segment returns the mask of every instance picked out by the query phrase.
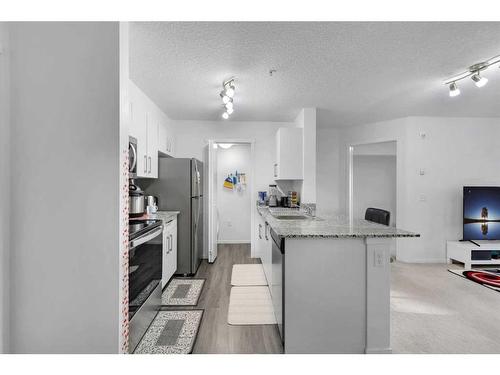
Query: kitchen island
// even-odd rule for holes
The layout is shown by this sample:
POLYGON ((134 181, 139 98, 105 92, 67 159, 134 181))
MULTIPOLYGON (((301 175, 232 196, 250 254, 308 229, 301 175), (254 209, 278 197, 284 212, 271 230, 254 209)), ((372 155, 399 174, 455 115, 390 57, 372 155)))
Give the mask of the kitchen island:
POLYGON ((351 220, 343 215, 298 220, 282 215, 283 219, 278 219, 266 208, 258 207, 258 247, 273 301, 274 309, 282 337, 285 353, 391 353, 390 332, 390 249, 392 241, 399 237, 419 237, 418 234, 364 220, 351 220))

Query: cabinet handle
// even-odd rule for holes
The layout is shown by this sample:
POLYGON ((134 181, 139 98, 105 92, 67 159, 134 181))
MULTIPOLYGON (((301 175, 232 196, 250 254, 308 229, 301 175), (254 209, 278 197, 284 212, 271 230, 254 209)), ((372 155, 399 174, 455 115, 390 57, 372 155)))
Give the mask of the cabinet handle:
POLYGON ((148 157, 149 161, 149 168, 148 173, 151 173, 151 157, 150 156, 148 157))
POLYGON ((258 233, 259 239, 262 239, 261 230, 262 226, 260 223, 259 226, 258 233))
POLYGON ((173 237, 171 233, 170 236, 170 253, 173 249, 173 237))
POLYGON ((170 238, 168 235, 167 240, 167 250, 166 254, 169 254, 170 244, 170 238))
POLYGON ((277 169, 278 165, 276 162, 274 165, 274 177, 278 177, 277 174, 277 169))
POLYGON ((265 226, 265 239, 268 240, 269 240, 267 233, 267 229, 269 225, 268 224, 266 221, 265 226))
POLYGON ((147 173, 147 157, 148 156, 144 155, 144 173, 147 173))

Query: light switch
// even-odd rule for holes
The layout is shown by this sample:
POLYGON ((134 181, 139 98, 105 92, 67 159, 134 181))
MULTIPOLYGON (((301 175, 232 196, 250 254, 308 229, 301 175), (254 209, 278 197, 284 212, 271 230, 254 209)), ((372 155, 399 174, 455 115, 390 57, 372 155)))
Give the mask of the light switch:
POLYGON ((425 173, 425 169, 420 169, 419 172, 420 175, 425 175, 426 171, 425 173))
POLYGON ((374 255, 374 266, 377 267, 383 267, 384 265, 384 251, 379 249, 380 250, 375 250, 374 255))

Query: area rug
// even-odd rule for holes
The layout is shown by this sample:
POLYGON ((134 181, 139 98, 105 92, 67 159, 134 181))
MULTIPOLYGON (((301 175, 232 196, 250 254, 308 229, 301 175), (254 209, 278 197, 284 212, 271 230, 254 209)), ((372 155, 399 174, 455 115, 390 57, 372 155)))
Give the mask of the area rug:
POLYGON ((184 278, 173 278, 162 293, 162 306, 196 306, 204 285, 206 279, 184 278))
POLYGON ((483 269, 463 270, 449 269, 448 271, 452 273, 472 281, 494 290, 500 292, 500 269, 493 269, 483 269))
POLYGON ((228 324, 233 325, 256 325, 277 324, 276 320, 271 297, 268 286, 239 286, 231 288, 228 313, 228 324))
POLYGON ((202 318, 203 314, 203 310, 191 310, 185 311, 178 310, 174 311, 160 311, 155 318, 135 350, 134 354, 189 354, 192 352, 202 318))
POLYGON ((234 264, 232 270, 231 285, 236 286, 263 286, 268 285, 267 283, 262 264, 234 264))

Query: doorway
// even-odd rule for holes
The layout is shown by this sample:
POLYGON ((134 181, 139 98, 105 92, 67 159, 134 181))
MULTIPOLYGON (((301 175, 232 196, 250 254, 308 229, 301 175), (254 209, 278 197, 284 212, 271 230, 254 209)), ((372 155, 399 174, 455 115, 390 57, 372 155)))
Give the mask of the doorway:
MULTIPOLYGON (((364 219, 366 210, 371 207, 382 209, 390 212, 390 218, 389 225, 395 227, 397 222, 397 141, 380 142, 361 144, 351 146, 349 150, 350 155, 349 186, 349 214, 352 219, 364 219)), ((391 256, 396 257, 396 246, 391 247, 391 256)))
POLYGON ((208 260, 211 264, 217 259, 218 246, 224 244, 248 244, 251 248, 251 254, 253 254, 252 233, 254 214, 252 209, 253 185, 253 176, 254 142, 250 140, 210 140, 209 145, 208 172, 208 223, 209 233, 208 260))

